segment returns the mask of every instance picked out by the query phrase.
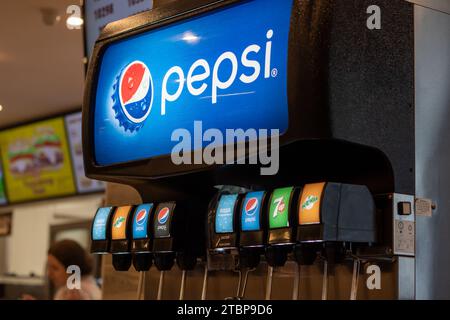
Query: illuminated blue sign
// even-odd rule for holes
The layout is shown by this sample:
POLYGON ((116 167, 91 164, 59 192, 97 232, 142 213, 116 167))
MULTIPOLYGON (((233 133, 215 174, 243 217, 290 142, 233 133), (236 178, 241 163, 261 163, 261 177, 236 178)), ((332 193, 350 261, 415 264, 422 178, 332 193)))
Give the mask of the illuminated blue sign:
POLYGON ((133 239, 142 239, 149 238, 148 229, 148 224, 149 216, 150 216, 153 205, 154 204, 144 204, 137 207, 134 213, 132 230, 133 232, 133 239))
MULTIPOLYGON (((95 104, 94 139, 96 162, 100 165, 109 165, 170 154, 173 148, 179 141, 171 141, 173 131, 182 128, 187 130, 194 136, 194 121, 202 121, 203 129, 217 128, 225 137, 226 129, 278 129, 282 135, 288 127, 287 70, 289 31, 292 0, 247 0, 128 38, 109 45, 101 58, 95 104)), ((202 148, 209 143, 203 141, 202 148)))
POLYGON ((247 194, 243 202, 241 216, 241 226, 243 231, 255 231, 261 229, 260 222, 260 212, 262 207, 262 203, 264 192, 260 191, 261 192, 252 192, 247 194))
POLYGON ((216 233, 230 233, 234 231, 233 223, 234 221, 234 210, 238 195, 236 193, 231 195, 222 195, 219 202, 216 212, 215 223, 215 227, 216 233))
POLYGON ((95 216, 92 229, 92 240, 106 240, 106 233, 108 220, 112 209, 112 207, 101 207, 103 208, 99 208, 95 216))

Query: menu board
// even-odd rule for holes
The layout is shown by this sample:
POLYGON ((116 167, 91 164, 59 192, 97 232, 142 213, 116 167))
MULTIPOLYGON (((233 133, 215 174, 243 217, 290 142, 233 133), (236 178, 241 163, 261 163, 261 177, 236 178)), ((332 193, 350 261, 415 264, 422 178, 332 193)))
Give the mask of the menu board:
POLYGON ((70 148, 70 152, 72 157, 73 167, 77 189, 79 193, 85 193, 90 192, 101 191, 105 189, 105 183, 101 181, 95 180, 90 179, 85 176, 83 156, 82 149, 82 112, 71 114, 66 116, 65 120, 70 148))
POLYGON ((153 5, 153 0, 85 0, 84 4, 85 10, 86 45, 89 58, 90 57, 96 40, 100 34, 101 31, 108 23, 122 19, 138 13, 144 11, 152 9, 153 5))
POLYGON ((0 133, 0 147, 8 198, 11 203, 65 195, 75 194, 75 187, 63 117, 60 117, 6 130, 0 133))
POLYGON ((0 205, 6 204, 7 201, 6 198, 4 183, 4 179, 3 174, 1 163, 0 164, 0 205))

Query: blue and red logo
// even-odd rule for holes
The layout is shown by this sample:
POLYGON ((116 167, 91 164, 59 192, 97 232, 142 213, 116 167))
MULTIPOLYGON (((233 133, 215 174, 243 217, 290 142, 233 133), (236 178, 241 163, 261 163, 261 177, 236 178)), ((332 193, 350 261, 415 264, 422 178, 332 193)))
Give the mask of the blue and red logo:
POLYGON ((247 194, 244 201, 244 205, 241 211, 241 223, 242 231, 255 231, 261 229, 260 220, 260 215, 262 208, 263 203, 263 199, 265 192, 263 191, 257 191, 248 193, 247 194))
POLYGON ((135 218, 135 221, 137 225, 141 225, 145 222, 148 212, 146 209, 141 209, 137 214, 135 218))
POLYGON ((157 217, 158 219, 158 223, 161 224, 165 224, 169 218, 170 210, 168 207, 163 207, 159 212, 157 217))
POLYGON ((245 205, 245 214, 248 216, 253 216, 258 210, 258 206, 259 202, 257 198, 255 197, 253 197, 248 199, 245 205))
POLYGON ((114 91, 112 98, 114 103, 113 108, 120 126, 126 131, 134 132, 140 129, 149 115, 151 110, 153 99, 153 83, 151 74, 148 67, 142 61, 134 61, 125 67, 117 78, 113 87, 114 91))

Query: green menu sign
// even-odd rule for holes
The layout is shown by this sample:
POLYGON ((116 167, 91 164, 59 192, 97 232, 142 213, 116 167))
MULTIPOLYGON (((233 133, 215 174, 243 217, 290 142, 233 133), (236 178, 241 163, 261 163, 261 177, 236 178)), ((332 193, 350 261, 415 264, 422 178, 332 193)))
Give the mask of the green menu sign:
POLYGON ((271 197, 269 213, 269 224, 270 228, 278 228, 289 227, 289 215, 290 199, 294 188, 292 187, 285 188, 275 189, 271 197))

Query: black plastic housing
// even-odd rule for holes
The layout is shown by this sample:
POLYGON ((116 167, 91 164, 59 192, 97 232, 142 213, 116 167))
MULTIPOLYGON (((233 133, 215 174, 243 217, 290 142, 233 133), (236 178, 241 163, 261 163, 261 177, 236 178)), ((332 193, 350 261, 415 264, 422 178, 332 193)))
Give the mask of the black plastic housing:
MULTIPOLYGON (((297 242, 303 243, 312 242, 340 242, 363 243, 373 243, 377 241, 377 228, 376 224, 377 220, 374 200, 370 192, 366 186, 335 183, 328 182, 325 186, 322 195, 320 210, 320 224, 299 225, 297 229, 297 242)), ((299 199, 296 206, 300 206, 299 199)), ((299 207, 296 208, 298 213, 299 207)))

